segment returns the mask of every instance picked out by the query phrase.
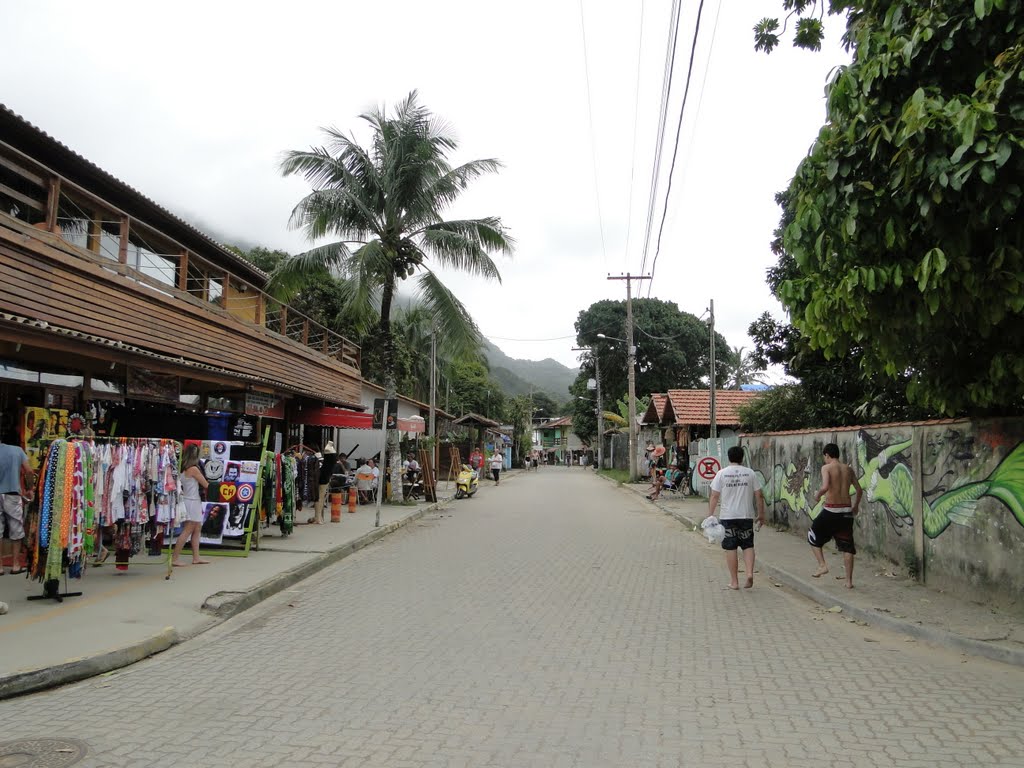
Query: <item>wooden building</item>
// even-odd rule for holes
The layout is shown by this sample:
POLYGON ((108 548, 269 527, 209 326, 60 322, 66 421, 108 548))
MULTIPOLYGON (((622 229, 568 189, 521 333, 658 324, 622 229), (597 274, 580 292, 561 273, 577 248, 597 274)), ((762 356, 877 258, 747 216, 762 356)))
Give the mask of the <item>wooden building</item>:
POLYGON ((359 346, 266 295, 267 274, 0 104, 0 427, 8 437, 12 429, 25 430, 25 409, 39 408, 82 417, 74 426, 121 435, 224 439, 220 434, 244 424, 249 437, 267 422, 288 441, 288 424, 303 407, 330 406, 363 411, 359 346))

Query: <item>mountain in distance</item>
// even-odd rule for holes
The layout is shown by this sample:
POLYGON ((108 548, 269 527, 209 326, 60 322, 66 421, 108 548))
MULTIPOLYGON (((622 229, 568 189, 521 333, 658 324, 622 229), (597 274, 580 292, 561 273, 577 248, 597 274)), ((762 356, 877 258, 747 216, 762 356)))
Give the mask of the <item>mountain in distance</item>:
POLYGON ((578 375, 578 369, 572 369, 550 358, 540 361, 517 359, 509 357, 490 341, 485 339, 484 350, 492 376, 509 396, 528 395, 532 392, 543 392, 559 403, 563 402, 569 397, 568 388, 578 375))

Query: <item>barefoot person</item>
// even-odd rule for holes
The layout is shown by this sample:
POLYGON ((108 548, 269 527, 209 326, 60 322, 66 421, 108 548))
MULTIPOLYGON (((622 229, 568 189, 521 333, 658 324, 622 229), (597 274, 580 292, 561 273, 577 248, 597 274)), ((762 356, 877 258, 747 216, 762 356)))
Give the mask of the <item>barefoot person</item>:
POLYGON ((172 566, 183 566, 179 559, 185 544, 191 541, 192 564, 208 564, 209 561, 201 559, 199 552, 201 529, 203 521, 203 507, 198 488, 208 489, 208 482, 199 467, 199 445, 190 443, 184 450, 180 480, 182 491, 182 499, 186 505, 187 513, 182 526, 182 531, 175 544, 172 559, 172 566))
POLYGON ((823 509, 814 520, 807 538, 818 564, 814 577, 821 577, 829 572, 823 553, 822 548, 829 540, 834 539, 838 550, 843 553, 847 588, 853 588, 853 574, 855 550, 853 534, 853 519, 858 513, 863 491, 851 468, 839 460, 839 448, 835 443, 828 443, 823 449, 825 463, 821 471, 823 484, 815 496, 815 502, 825 497, 823 509), (850 489, 851 485, 855 490, 855 497, 851 504, 850 489))
POLYGON ((747 577, 744 588, 752 588, 755 560, 754 539, 754 509, 756 500, 758 529, 765 521, 765 502, 757 475, 749 468, 742 465, 744 450, 739 445, 728 449, 729 466, 722 468, 711 482, 711 493, 709 501, 709 517, 714 516, 720 504, 721 508, 720 520, 726 532, 722 544, 730 578, 729 589, 739 589, 737 548, 742 549, 747 577))

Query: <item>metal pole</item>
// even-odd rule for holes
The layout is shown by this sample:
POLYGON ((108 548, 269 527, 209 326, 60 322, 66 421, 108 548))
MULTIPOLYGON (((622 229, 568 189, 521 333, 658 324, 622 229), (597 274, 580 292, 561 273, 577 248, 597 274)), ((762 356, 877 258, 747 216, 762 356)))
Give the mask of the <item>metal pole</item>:
POLYGON ((436 469, 438 465, 439 449, 439 443, 436 433, 436 335, 435 330, 432 326, 431 333, 431 356, 430 379, 429 426, 429 433, 433 442, 434 446, 432 453, 434 472, 436 477, 436 469))
POLYGON ((603 460, 603 436, 604 432, 603 425, 603 409, 600 378, 599 363, 599 355, 595 350, 594 354, 595 366, 595 374, 597 385, 596 389, 598 413, 598 447, 597 454, 599 471, 604 469, 603 460))
POLYGON ((376 510, 375 527, 380 527, 380 521, 382 498, 384 493, 387 471, 387 429, 388 415, 390 408, 389 400, 384 399, 384 412, 382 422, 381 432, 383 448, 381 452, 381 465, 378 467, 379 471, 379 477, 376 501, 376 510))
POLYGON ((710 414, 710 437, 713 439, 717 437, 716 412, 716 358, 715 341, 714 318, 714 304, 713 299, 710 302, 710 414))

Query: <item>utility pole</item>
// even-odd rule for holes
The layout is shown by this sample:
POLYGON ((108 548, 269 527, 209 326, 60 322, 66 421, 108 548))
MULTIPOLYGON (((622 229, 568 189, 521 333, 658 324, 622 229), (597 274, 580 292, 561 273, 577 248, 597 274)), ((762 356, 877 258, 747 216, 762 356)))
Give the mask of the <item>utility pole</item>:
POLYGON ((653 278, 649 275, 639 275, 635 276, 628 273, 620 276, 607 276, 609 280, 626 280, 627 299, 626 340, 628 347, 627 353, 628 375, 629 442, 629 468, 630 482, 637 482, 637 436, 636 413, 635 372, 635 354, 636 348, 634 343, 631 295, 631 280, 649 280, 653 278))
POLYGON ((710 438, 717 438, 716 411, 716 360, 715 337, 714 306, 713 298, 711 299, 709 311, 710 313, 710 438))
POLYGON ((429 423, 429 433, 433 441, 432 460, 432 465, 436 475, 436 470, 438 463, 439 448, 436 431, 436 331, 434 327, 431 328, 431 351, 430 384, 429 423))

